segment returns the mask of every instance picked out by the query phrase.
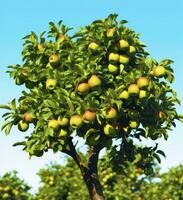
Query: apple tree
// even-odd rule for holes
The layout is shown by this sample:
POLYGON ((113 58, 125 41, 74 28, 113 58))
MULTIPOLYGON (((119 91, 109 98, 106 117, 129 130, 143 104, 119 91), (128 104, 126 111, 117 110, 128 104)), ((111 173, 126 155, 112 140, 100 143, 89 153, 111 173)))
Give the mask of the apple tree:
POLYGON ((50 28, 48 32, 42 32, 39 36, 32 32, 24 38, 22 55, 23 59, 22 64, 8 66, 8 72, 18 86, 24 84, 25 88, 18 100, 13 100, 7 105, 0 106, 9 111, 3 115, 5 122, 1 127, 8 135, 13 125, 17 126, 19 130, 25 132, 31 125, 33 129, 32 133, 26 136, 24 141, 20 141, 15 145, 23 145, 23 149, 31 156, 41 156, 50 149, 56 152, 62 152, 72 157, 78 165, 92 200, 104 199, 104 197, 98 175, 97 165, 100 151, 104 148, 110 149, 110 162, 117 171, 125 168, 127 162, 135 162, 138 167, 144 169, 148 173, 153 172, 152 161, 154 157, 160 162, 160 156, 165 153, 158 149, 158 145, 145 146, 144 140, 148 139, 155 141, 159 138, 168 138, 168 131, 175 127, 175 120, 180 120, 181 116, 177 114, 175 105, 180 102, 171 86, 174 79, 172 65, 173 61, 166 59, 159 62, 149 56, 144 44, 139 39, 139 34, 125 26, 127 20, 117 21, 117 15, 113 14, 104 19, 95 21, 74 33, 60 21, 56 26, 53 22, 48 23, 50 28), (77 148, 83 139, 88 149, 88 160, 84 160, 79 156, 77 148))

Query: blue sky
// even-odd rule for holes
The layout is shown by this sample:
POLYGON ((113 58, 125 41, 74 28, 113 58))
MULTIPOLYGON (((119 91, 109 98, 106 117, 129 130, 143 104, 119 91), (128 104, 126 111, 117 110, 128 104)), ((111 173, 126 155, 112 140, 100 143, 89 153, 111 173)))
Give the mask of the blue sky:
MULTIPOLYGON (((15 97, 18 97, 21 93, 22 87, 15 86, 12 80, 5 73, 7 65, 21 63, 22 37, 32 31, 38 33, 48 28, 48 21, 58 22, 61 18, 67 26, 71 26, 77 29, 77 27, 86 25, 96 19, 100 18, 104 18, 111 13, 115 13, 119 14, 119 19, 126 19, 129 21, 128 26, 141 33, 141 40, 146 44, 151 56, 159 60, 165 58, 171 58, 176 62, 173 66, 175 72, 176 80, 173 86, 176 89, 181 100, 183 100, 182 78, 183 74, 183 64, 182 60, 183 54, 183 0, 155 0, 151 1, 143 0, 136 1, 132 0, 94 0, 90 1, 84 0, 66 0, 68 1, 56 0, 49 1, 47 0, 38 0, 27 1, 19 0, 13 1, 11 0, 1 1, 0 23, 1 27, 0 32, 0 78, 1 82, 0 87, 0 103, 6 103, 15 97)), ((22 139, 25 135, 17 131, 17 129, 13 129, 12 133, 8 138, 0 132, 0 175, 7 171, 14 169, 18 170, 21 176, 35 188, 37 187, 39 179, 35 175, 39 168, 43 167, 51 161, 55 161, 62 162, 61 155, 55 155, 50 152, 41 158, 35 158, 29 160, 27 154, 21 151, 21 148, 10 147, 14 142, 22 139)), ((177 127, 170 135, 168 142, 161 141, 160 145, 167 155, 167 159, 162 162, 163 170, 183 162, 183 157, 181 153, 183 152, 183 136, 181 132, 183 125, 177 122, 177 127)), ((183 113, 183 106, 177 108, 180 113, 183 113)), ((0 118, 0 123, 3 121, 0 118)))

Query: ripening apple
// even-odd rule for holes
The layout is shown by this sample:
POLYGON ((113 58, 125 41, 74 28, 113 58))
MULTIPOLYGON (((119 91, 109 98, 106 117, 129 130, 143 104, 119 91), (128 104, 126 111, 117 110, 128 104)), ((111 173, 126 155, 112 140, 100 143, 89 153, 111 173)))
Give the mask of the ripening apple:
POLYGON ((111 28, 107 29, 106 34, 108 38, 113 37, 115 31, 115 27, 113 28, 111 28))
POLYGON ((136 121, 131 120, 129 123, 130 128, 134 129, 138 127, 139 125, 140 124, 136 121))
POLYGON ((61 129, 59 133, 59 136, 61 137, 65 137, 69 134, 68 133, 66 130, 62 129, 61 129))
POLYGON ((58 63, 59 59, 59 56, 55 54, 54 54, 50 56, 49 59, 50 64, 54 64, 58 63))
POLYGON ((70 125, 74 128, 80 128, 82 125, 82 119, 80 115, 74 114, 76 115, 73 115, 70 119, 70 125))
POLYGON ((56 130, 57 129, 59 128, 59 124, 58 120, 52 119, 48 121, 48 127, 56 130))
POLYGON ((120 50, 121 49, 127 49, 129 46, 129 44, 127 40, 122 39, 122 40, 119 41, 120 50))
POLYGON ((88 123, 94 121, 96 116, 96 113, 94 111, 90 110, 86 110, 83 115, 82 117, 84 122, 88 123))
POLYGON ((128 51, 130 54, 135 54, 136 52, 136 48, 135 47, 130 45, 128 51))
POLYGON ((57 120, 58 120, 59 125, 63 127, 68 125, 69 123, 69 119, 67 117, 63 117, 59 116, 57 120))
POLYGON ((57 36, 57 42, 60 43, 61 43, 65 40, 66 36, 62 34, 59 34, 58 38, 57 36))
POLYGON ((158 67, 154 67, 153 70, 153 75, 157 77, 160 77, 165 75, 166 73, 166 69, 162 66, 156 66, 158 67))
POLYGON ((37 47, 39 51, 43 51, 44 49, 44 45, 40 43, 40 44, 37 45, 37 47))
POLYGON ((132 84, 130 85, 129 85, 128 89, 128 93, 131 95, 135 95, 139 94, 139 88, 137 84, 132 84))
POLYGON ((92 75, 88 81, 89 86, 92 88, 98 86, 100 86, 101 85, 101 81, 99 77, 96 75, 92 75))
POLYGON ((47 79, 46 82, 46 89, 53 90, 55 87, 57 83, 58 82, 54 79, 47 79))
POLYGON ((18 124, 18 129, 23 132, 27 131, 29 127, 29 124, 22 120, 20 120, 18 124))
POLYGON ((104 134, 107 136, 115 136, 117 132, 117 131, 112 125, 108 124, 107 123, 104 127, 104 134))
POLYGON ((146 97, 147 96, 147 92, 144 90, 140 90, 139 93, 139 98, 141 99, 146 97))
POLYGON ((97 50, 99 46, 97 43, 93 42, 91 42, 88 47, 93 50, 97 50))
POLYGON ((107 109, 105 113, 105 117, 108 119, 115 119, 117 116, 117 112, 115 108, 111 107, 107 109))
POLYGON ((23 120, 28 123, 31 123, 33 121, 33 117, 34 117, 32 113, 27 112, 23 114, 23 120))
POLYGON ((119 54, 117 53, 110 53, 109 56, 109 61, 114 61, 118 62, 119 60, 119 54))
POLYGON ((130 59, 129 58, 127 55, 123 54, 122 53, 119 57, 119 62, 123 64, 128 64, 130 59))
POLYGON ((159 118, 161 119, 165 117, 165 113, 162 111, 161 110, 158 114, 159 118))
POLYGON ((146 77, 141 77, 137 80, 137 84, 139 88, 147 87, 149 84, 149 79, 146 77))
POLYGON ((128 99, 129 97, 129 95, 128 91, 125 90, 121 92, 119 96, 120 99, 128 99))
POLYGON ((89 84, 84 82, 85 83, 82 83, 78 84, 77 89, 77 91, 81 93, 85 93, 89 91, 89 86, 90 88, 89 84))
POLYGON ((108 67, 109 72, 113 73, 111 74, 116 74, 118 71, 118 66, 111 64, 109 64, 108 67))

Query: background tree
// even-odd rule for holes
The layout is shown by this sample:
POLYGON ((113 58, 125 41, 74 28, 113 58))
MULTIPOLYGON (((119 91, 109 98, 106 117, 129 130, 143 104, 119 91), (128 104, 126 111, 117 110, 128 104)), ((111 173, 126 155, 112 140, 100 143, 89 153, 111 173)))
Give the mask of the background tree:
POLYGON ((29 191, 30 190, 30 186, 29 185, 25 183, 25 181, 21 179, 17 176, 17 172, 15 171, 7 173, 6 173, 1 177, 0 178, 0 199, 5 200, 29 200, 33 197, 32 196, 29 191))
POLYGON ((162 137, 168 139, 168 132, 175 124, 175 120, 180 118, 176 111, 175 105, 180 101, 176 98, 176 93, 169 84, 174 80, 173 71, 171 67, 172 61, 168 59, 159 62, 149 57, 144 45, 139 39, 139 35, 124 25, 126 21, 117 21, 117 15, 111 15, 105 19, 95 21, 72 35, 69 32, 70 28, 66 27, 61 21, 56 25, 50 21, 50 30, 45 37, 46 32, 42 32, 39 37, 33 32, 24 37, 23 63, 10 66, 8 72, 17 85, 25 84, 26 88, 18 100, 18 105, 14 99, 7 105, 1 105, 1 107, 10 110, 3 115, 5 122, 2 127, 8 135, 12 126, 17 124, 20 131, 26 131, 32 123, 34 132, 24 138, 25 140, 14 145, 24 145, 23 149, 31 156, 41 156, 50 149, 56 152, 60 151, 72 157, 78 165, 88 189, 92 200, 104 199, 102 188, 99 181, 97 164, 100 151, 105 147, 110 148, 110 161, 117 171, 125 167, 126 163, 135 161, 138 168, 146 169, 147 174, 153 171, 152 164, 153 157, 160 161, 159 154, 164 155, 157 145, 148 147, 139 145, 147 139, 155 140, 162 137), (83 138, 88 148, 88 161, 83 161, 77 152, 78 137, 83 138))

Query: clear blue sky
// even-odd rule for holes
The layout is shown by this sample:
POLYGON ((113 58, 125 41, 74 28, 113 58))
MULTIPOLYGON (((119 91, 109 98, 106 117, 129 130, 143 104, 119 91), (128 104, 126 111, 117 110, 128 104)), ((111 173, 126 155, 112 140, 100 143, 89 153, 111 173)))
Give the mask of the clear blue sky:
MULTIPOLYGON (((52 21, 56 22, 63 18, 65 24, 76 28, 80 26, 86 25, 96 19, 100 18, 104 18, 111 13, 119 13, 119 19, 127 19, 129 22, 128 26, 134 29, 141 34, 141 39, 148 47, 151 56, 159 60, 165 58, 172 58, 175 62, 174 67, 176 79, 174 87, 178 92, 180 98, 183 100, 182 78, 183 76, 183 24, 183 0, 152 0, 154 1, 141 0, 137 1, 133 0, 94 0, 90 1, 84 0, 69 0, 65 1, 59 0, 37 0, 27 1, 19 0, 13 1, 11 0, 1 1, 0 24, 0 78, 1 82, 0 87, 0 103, 6 103, 15 97, 19 96, 22 88, 14 85, 12 80, 5 73, 7 65, 21 63, 21 54, 22 42, 21 38, 31 31, 40 32, 48 28, 48 22, 52 21)), ((27 154, 21 151, 21 148, 14 148, 10 146, 15 142, 21 140, 25 135, 14 129, 8 138, 2 132, 0 135, 0 175, 12 169, 17 169, 22 177, 34 187, 37 187, 39 179, 35 175, 39 168, 44 166, 51 161, 55 161, 62 162, 59 155, 53 155, 51 152, 41 158, 34 158, 29 161, 27 154)), ((182 154, 183 150, 183 135, 181 132, 183 125, 177 122, 177 127, 170 135, 168 142, 160 142, 160 145, 167 154, 167 159, 162 162, 163 170, 183 162, 183 158, 182 154)), ((179 112, 183 113, 183 106, 177 108, 179 112)))

